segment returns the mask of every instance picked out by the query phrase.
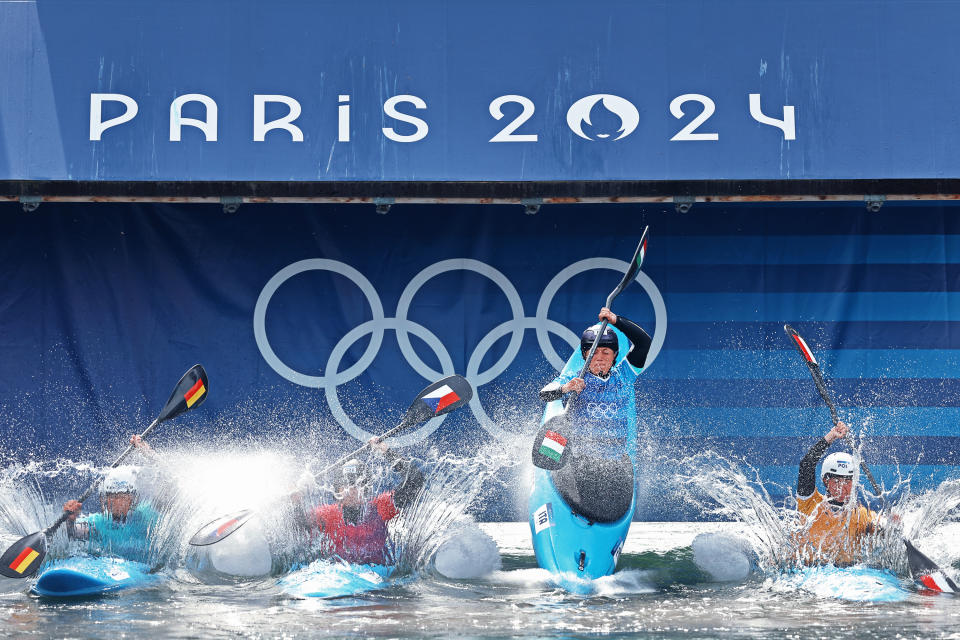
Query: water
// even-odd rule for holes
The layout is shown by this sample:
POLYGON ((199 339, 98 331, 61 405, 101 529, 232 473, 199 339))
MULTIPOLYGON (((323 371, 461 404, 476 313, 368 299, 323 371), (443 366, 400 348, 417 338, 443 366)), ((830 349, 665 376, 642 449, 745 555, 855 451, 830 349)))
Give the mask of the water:
POLYGON ((270 580, 231 585, 201 585, 177 576, 163 587, 90 601, 51 604, 17 591, 0 596, 0 634, 10 637, 91 637, 152 635, 171 638, 316 636, 321 637, 468 637, 483 638, 656 637, 770 638, 948 637, 960 635, 960 602, 949 598, 912 595, 903 603, 877 605, 846 602, 787 589, 762 576, 732 586, 700 582, 688 547, 696 534, 706 530, 737 530, 737 525, 674 523, 636 523, 621 559, 625 567, 598 596, 575 597, 552 588, 529 552, 529 531, 525 523, 482 524, 482 529, 497 541, 503 562, 502 569, 482 579, 452 580, 431 576, 374 594, 328 601, 298 601, 281 598, 270 580))
MULTIPOLYGON (((49 603, 26 593, 24 581, 0 581, 0 636, 99 638, 114 635, 171 637, 365 637, 569 638, 573 637, 748 638, 960 637, 960 599, 909 592, 901 603, 848 602, 822 593, 787 573, 793 562, 784 545, 794 524, 790 505, 774 505, 746 468, 709 454, 692 461, 677 486, 707 513, 738 520, 726 523, 633 523, 616 575, 597 581, 593 595, 576 597, 554 587, 547 573, 537 568, 526 523, 473 523, 464 510, 499 468, 510 464, 508 446, 465 460, 428 454, 429 489, 393 527, 402 581, 378 592, 330 600, 295 600, 282 595, 275 582, 289 564, 309 557, 311 549, 291 526, 286 492, 296 485, 302 465, 276 451, 234 450, 212 458, 179 452, 165 463, 167 479, 157 479, 156 500, 167 505, 153 552, 168 564, 162 586, 91 600, 49 603), (248 576, 242 579, 221 574, 199 575, 189 570, 187 537, 213 516, 246 506, 258 508, 261 515, 219 546, 219 567, 248 576)), ((3 546, 55 519, 62 495, 75 495, 97 471, 88 465, 60 462, 7 468, 0 477, 0 528, 3 546)), ((903 514, 903 531, 956 577, 958 525, 955 520, 960 482, 947 482, 936 490, 913 496, 906 481, 886 499, 903 514)), ((872 559, 902 573, 902 552, 892 543, 872 559)), ((50 554, 64 555, 75 551, 58 535, 50 554)), ((326 491, 322 483, 304 490, 309 500, 326 491)))

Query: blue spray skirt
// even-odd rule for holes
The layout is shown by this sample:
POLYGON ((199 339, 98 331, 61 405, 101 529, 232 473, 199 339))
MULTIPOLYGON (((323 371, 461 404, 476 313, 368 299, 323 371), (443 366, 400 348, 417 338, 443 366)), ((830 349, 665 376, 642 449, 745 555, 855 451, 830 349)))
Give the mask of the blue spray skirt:
POLYGON ((284 594, 297 598, 334 598, 350 596, 382 589, 394 583, 389 580, 396 568, 390 566, 371 564, 357 564, 321 559, 313 562, 307 566, 296 570, 278 580, 278 585, 284 594))
MULTIPOLYGON (((536 468, 528 509, 533 546, 539 567, 551 572, 559 586, 574 593, 587 593, 591 591, 590 581, 613 573, 630 527, 636 506, 636 498, 633 486, 633 461, 636 439, 636 416, 635 399, 631 393, 628 409, 631 415, 630 428, 623 460, 630 467, 629 498, 621 503, 620 513, 615 520, 590 518, 590 506, 577 512, 563 496, 555 481, 559 473, 536 468)), ((585 362, 578 348, 566 363, 562 373, 579 372, 585 362)), ((541 425, 564 410, 562 400, 556 400, 547 404, 541 421, 541 425)), ((629 340, 618 330, 614 329, 620 342, 617 364, 623 361, 630 348, 629 340)), ((571 470, 567 468, 565 473, 570 474, 571 470)))
POLYGON ((91 597, 113 592, 150 586, 162 580, 164 576, 154 573, 150 573, 151 567, 147 564, 114 557, 98 557, 80 556, 57 561, 41 572, 32 587, 32 592, 41 596, 54 598, 91 597))

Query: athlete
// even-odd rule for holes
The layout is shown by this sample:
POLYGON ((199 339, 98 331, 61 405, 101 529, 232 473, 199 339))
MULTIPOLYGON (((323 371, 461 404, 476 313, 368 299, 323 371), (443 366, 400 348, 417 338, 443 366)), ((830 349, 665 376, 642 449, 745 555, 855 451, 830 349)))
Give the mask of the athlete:
POLYGON ((858 503, 854 495, 854 482, 855 463, 852 454, 844 452, 831 453, 823 462, 821 476, 828 495, 821 494, 816 487, 816 468, 820 459, 833 442, 846 436, 850 427, 839 421, 827 434, 810 449, 800 463, 797 492, 798 496, 798 511, 806 516, 805 526, 795 537, 801 561, 805 564, 832 564, 845 566, 857 563, 872 549, 872 534, 879 530, 877 513, 858 503))
MULTIPOLYGON (((82 504, 76 500, 65 502, 63 510, 70 513, 66 521, 66 528, 69 539, 87 541, 89 553, 96 555, 108 555, 141 562, 149 562, 151 533, 159 520, 159 514, 150 502, 140 498, 138 477, 141 471, 138 466, 124 465, 110 470, 99 486, 102 512, 81 516, 82 504)), ((151 448, 137 436, 133 436, 130 442, 147 457, 156 455, 151 448)))
MULTIPOLYGON (((333 480, 335 503, 322 504, 302 513, 302 520, 310 530, 321 534, 321 548, 324 556, 338 558, 348 562, 362 564, 389 564, 392 558, 387 524, 414 500, 424 485, 424 476, 417 466, 387 447, 380 439, 370 439, 370 448, 385 457, 394 471, 402 476, 401 484, 394 489, 371 496, 372 475, 366 465, 355 459, 344 464, 333 480)), ((299 502, 299 496, 295 495, 295 502, 299 502)))
MULTIPOLYGON (((628 355, 618 364, 619 341, 615 332, 609 327, 605 328, 584 378, 576 377, 578 371, 568 371, 560 375, 540 391, 540 398, 547 403, 571 392, 579 392, 578 396, 571 406, 571 420, 583 434, 588 434, 597 442, 612 445, 615 452, 622 453, 624 447, 635 437, 632 426, 634 417, 629 410, 630 402, 634 395, 634 382, 644 366, 652 342, 650 336, 638 325, 621 315, 614 314, 609 308, 603 307, 597 317, 624 333, 631 343, 628 355)), ((581 352, 584 359, 597 337, 599 324, 586 328, 581 337, 581 352)))

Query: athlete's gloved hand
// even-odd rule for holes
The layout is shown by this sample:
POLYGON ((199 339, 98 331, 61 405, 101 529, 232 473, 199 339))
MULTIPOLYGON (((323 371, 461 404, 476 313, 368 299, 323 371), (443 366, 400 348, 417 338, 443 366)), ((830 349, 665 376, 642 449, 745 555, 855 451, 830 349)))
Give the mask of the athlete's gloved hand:
POLYGON ((585 387, 585 383, 584 378, 574 378, 562 386, 561 389, 564 393, 577 392, 581 392, 585 387))
POLYGON ((81 511, 82 507, 82 503, 77 500, 69 500, 64 504, 63 509, 65 512, 69 512, 68 521, 72 522, 76 520, 81 511))

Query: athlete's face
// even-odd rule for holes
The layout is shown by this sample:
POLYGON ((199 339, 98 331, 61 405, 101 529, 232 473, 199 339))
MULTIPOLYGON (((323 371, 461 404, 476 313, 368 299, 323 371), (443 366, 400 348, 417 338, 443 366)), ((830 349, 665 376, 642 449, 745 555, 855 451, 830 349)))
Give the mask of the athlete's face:
POLYGON ((829 499, 837 501, 845 504, 850 499, 853 484, 852 477, 844 477, 828 476, 824 478, 824 483, 827 489, 829 499))
POLYGON ((615 361, 615 354, 613 350, 607 347, 598 347, 595 352, 589 367, 590 372, 595 375, 604 376, 608 374, 615 361))
POLYGON ((355 506, 362 503, 362 495, 359 487, 355 485, 349 485, 337 491, 335 496, 342 506, 355 506))
POLYGON ((105 511, 114 517, 122 518, 127 515, 132 506, 134 498, 133 493, 108 493, 103 496, 103 507, 105 511))

